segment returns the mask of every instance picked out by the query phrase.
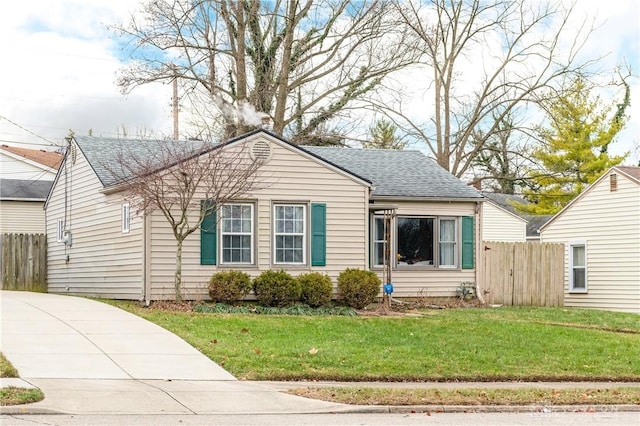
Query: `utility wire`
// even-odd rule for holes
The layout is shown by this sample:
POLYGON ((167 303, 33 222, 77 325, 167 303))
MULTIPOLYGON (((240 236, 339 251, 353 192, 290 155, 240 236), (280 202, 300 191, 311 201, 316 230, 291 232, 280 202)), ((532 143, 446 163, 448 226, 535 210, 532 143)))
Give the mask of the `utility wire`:
POLYGON ((0 119, 3 119, 7 121, 17 127, 40 139, 45 140, 43 141, 48 142, 49 145, 58 147, 60 145, 58 145, 28 129, 8 118, 2 115, 0 115, 0 119))

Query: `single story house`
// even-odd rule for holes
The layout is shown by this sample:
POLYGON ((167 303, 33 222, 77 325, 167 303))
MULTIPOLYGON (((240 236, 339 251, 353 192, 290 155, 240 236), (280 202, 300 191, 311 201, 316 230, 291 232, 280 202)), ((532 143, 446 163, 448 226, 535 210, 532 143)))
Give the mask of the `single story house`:
POLYGON ((616 166, 606 172, 566 206, 541 228, 541 238, 543 242, 560 242, 565 244, 565 306, 591 308, 636 313, 640 314, 640 167, 616 166))
MULTIPOLYGON (((475 282, 477 275, 478 242, 481 237, 482 196, 418 151, 370 150, 322 147, 296 146, 262 128, 221 144, 213 145, 208 151, 246 147, 249 155, 258 155, 265 160, 259 174, 266 184, 219 210, 215 228, 193 234, 184 241, 182 268, 184 299, 203 299, 208 297, 207 283, 212 274, 220 270, 239 269, 255 276, 268 269, 283 269, 295 276, 311 270, 326 273, 336 282, 338 274, 347 268, 371 269, 387 280, 384 265, 391 261, 395 297, 452 297, 462 282, 475 282), (242 217, 242 227, 226 226, 242 217)), ((143 144, 149 141, 74 136, 45 206, 48 238, 48 283, 50 292, 150 301, 173 298, 176 244, 171 229, 160 212, 138 217, 129 207, 118 184, 106 172, 105 164, 115 161, 115 154, 123 144, 143 144)))
POLYGON ((483 240, 488 241, 529 242, 540 242, 539 228, 553 216, 551 215, 531 215, 520 212, 515 206, 519 204, 530 204, 527 200, 517 195, 482 191, 482 195, 487 199, 483 209, 484 213, 483 218, 483 240))
POLYGON ((2 145, 0 149, 0 233, 45 233, 45 218, 43 206, 57 172, 59 166, 62 161, 62 155, 55 152, 2 145))

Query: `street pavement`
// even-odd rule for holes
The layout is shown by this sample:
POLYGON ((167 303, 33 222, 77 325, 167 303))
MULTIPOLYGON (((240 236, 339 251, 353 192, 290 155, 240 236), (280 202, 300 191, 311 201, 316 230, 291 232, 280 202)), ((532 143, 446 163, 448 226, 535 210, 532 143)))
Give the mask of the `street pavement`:
MULTIPOLYGON (((46 394, 43 401, 22 406, 2 407, 2 414, 37 414, 62 413, 78 415, 211 415, 234 414, 250 415, 336 413, 466 412, 473 411, 496 412, 549 412, 549 407, 414 406, 410 407, 376 406, 356 406, 312 400, 282 393, 292 388, 308 386, 343 386, 412 388, 531 387, 543 388, 640 386, 640 383, 388 383, 248 382, 238 381, 229 373, 174 334, 146 320, 107 304, 84 298, 40 293, 0 291, 0 350, 20 372, 20 379, 0 379, 0 387, 11 385, 40 388, 46 394)), ((640 406, 621 405, 597 407, 553 407, 553 411, 640 411, 640 406)))

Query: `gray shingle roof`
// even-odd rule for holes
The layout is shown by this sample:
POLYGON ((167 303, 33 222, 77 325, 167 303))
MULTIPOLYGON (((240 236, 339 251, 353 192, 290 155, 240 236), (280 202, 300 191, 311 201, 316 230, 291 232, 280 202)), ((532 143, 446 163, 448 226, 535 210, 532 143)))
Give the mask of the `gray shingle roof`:
POLYGON ((134 157, 142 161, 148 160, 160 164, 159 153, 163 150, 170 150, 176 154, 185 156, 213 146, 211 143, 199 141, 150 140, 95 137, 89 136, 74 136, 74 139, 101 182, 106 187, 119 183, 127 177, 119 165, 118 159, 124 155, 134 157))
POLYGON ((326 147, 302 146, 303 149, 331 163, 349 171, 372 182, 375 187, 371 195, 375 197, 396 197, 446 199, 481 199, 482 195, 439 166, 436 162, 427 157, 419 151, 405 150, 361 149, 326 147))
POLYGON ((45 201, 53 182, 51 181, 13 179, 0 179, 0 198, 4 200, 18 200, 23 199, 38 200, 45 201))
MULTIPOLYGON (((301 149, 358 177, 369 181, 374 185, 373 196, 386 197, 400 197, 438 199, 482 199, 482 194, 465 184, 418 151, 409 151, 301 146, 301 149)), ((153 152, 162 149, 177 149, 181 152, 195 153, 216 145, 205 142, 161 140, 122 139, 81 136, 75 136, 75 141, 93 168, 96 174, 104 186, 110 186, 119 183, 113 171, 118 169, 117 160, 121 152, 128 152, 139 158, 153 158, 153 152)), ((258 130, 236 138, 231 141, 239 140, 246 136, 262 131, 258 130)), ((264 132, 287 143, 288 142, 268 132, 264 132)))

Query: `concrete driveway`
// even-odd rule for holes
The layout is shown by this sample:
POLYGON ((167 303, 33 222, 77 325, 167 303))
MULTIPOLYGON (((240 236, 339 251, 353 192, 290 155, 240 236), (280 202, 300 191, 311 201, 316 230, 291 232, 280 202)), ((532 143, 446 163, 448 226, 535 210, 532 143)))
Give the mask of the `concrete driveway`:
MULTIPOLYGON (((306 399, 284 394, 256 384, 237 381, 233 376, 177 336, 158 326, 132 314, 103 303, 78 297, 26 292, 0 291, 1 332, 0 337, 0 349, 18 370, 23 381, 43 390, 46 399, 27 408, 31 412, 59 412, 80 414, 159 414, 274 413, 310 413, 354 410, 353 407, 306 399)), ((25 407, 2 407, 2 412, 23 412, 25 407)))

